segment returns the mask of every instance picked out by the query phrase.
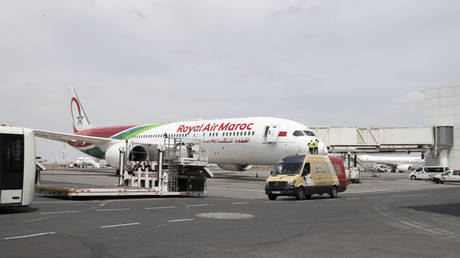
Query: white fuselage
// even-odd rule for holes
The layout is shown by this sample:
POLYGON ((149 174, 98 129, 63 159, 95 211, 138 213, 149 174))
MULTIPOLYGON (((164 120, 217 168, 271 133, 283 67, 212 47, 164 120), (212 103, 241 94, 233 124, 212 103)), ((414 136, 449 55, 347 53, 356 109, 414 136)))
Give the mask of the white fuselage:
MULTIPOLYGON (((252 117, 248 118, 243 118, 208 120, 188 121, 169 123, 157 126, 134 135, 130 138, 133 143, 146 144, 163 144, 165 133, 168 137, 175 138, 188 138, 201 140, 208 153, 208 159, 210 163, 233 164, 264 165, 270 165, 275 164, 284 156, 308 152, 308 141, 317 139, 309 130, 307 126, 297 122, 285 119, 265 117, 252 117), (297 136, 293 135, 295 131, 302 131, 303 135, 297 136), (269 130, 274 126, 274 133, 269 130), (305 133, 309 133, 312 135, 305 135, 305 133)), ((328 150, 320 140, 319 145, 319 154, 326 154, 328 150)))

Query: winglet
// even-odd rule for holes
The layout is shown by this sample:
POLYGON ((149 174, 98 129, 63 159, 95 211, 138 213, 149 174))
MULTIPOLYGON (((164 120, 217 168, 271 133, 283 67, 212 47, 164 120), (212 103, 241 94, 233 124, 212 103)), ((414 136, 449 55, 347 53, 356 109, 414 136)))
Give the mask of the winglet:
POLYGON ((73 87, 69 87, 70 103, 71 114, 73 125, 74 133, 76 133, 80 131, 92 128, 91 124, 76 93, 75 89, 73 87))

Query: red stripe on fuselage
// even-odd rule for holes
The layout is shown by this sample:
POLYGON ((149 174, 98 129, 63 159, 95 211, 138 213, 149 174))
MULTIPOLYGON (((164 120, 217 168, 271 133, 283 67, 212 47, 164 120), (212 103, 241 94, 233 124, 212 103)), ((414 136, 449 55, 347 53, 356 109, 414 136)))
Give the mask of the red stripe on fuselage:
POLYGON ((99 137, 109 138, 121 132, 134 127, 138 125, 130 125, 128 126, 123 126, 105 127, 93 128, 78 132, 77 135, 81 135, 99 137))
MULTIPOLYGON (((98 137, 109 138, 121 132, 126 130, 138 126, 136 125, 131 125, 127 126, 123 126, 103 127, 93 128, 85 130, 75 133, 77 135, 91 136, 98 137)), ((92 145, 91 143, 87 143, 79 141, 78 142, 74 142, 70 143, 69 144, 75 147, 84 147, 92 145)))

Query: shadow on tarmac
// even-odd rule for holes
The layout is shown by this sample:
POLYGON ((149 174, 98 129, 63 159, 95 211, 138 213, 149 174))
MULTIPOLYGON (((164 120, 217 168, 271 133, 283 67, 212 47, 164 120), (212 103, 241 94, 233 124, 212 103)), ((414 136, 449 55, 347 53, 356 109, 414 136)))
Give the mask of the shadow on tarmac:
MULTIPOLYGON (((308 200, 297 200, 295 197, 291 196, 280 196, 275 200, 273 201, 317 201, 329 199, 331 199, 333 198, 330 198, 329 194, 324 194, 322 195, 314 195, 308 200)), ((340 195, 333 199, 342 199, 340 198, 342 198, 340 195)))
POLYGON ((418 206, 406 207, 404 208, 412 209, 418 211, 422 211, 436 213, 460 217, 460 203, 455 203, 451 204, 433 205, 422 206, 418 206))
POLYGON ((35 212, 35 211, 39 210, 38 208, 30 207, 12 206, 14 207, 0 207, 0 216, 8 214, 25 213, 35 212))
POLYGON ((214 173, 214 177, 211 179, 228 179, 233 180, 256 181, 265 181, 266 179, 266 177, 262 177, 262 176, 257 177, 253 175, 235 175, 235 173, 233 172, 222 172, 218 171, 220 172, 212 172, 214 173))

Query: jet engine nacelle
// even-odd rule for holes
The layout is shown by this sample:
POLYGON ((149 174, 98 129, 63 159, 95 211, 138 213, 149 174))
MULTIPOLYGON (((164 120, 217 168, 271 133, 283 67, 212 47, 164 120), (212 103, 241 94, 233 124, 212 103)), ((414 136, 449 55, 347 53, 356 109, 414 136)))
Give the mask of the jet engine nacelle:
POLYGON ((251 165, 243 164, 217 164, 218 167, 224 170, 237 171, 245 171, 249 170, 252 166, 251 165))
MULTIPOLYGON (((150 159, 149 158, 149 151, 147 147, 141 144, 132 144, 127 151, 128 155, 128 160, 137 161, 141 161, 150 159)), ((105 158, 108 164, 112 167, 118 170, 119 166, 120 148, 125 148, 127 144, 123 143, 119 143, 114 145, 109 148, 108 149, 105 154, 105 158)))
POLYGON ((396 167, 396 171, 401 172, 410 172, 412 169, 413 168, 409 165, 400 165, 396 167))

